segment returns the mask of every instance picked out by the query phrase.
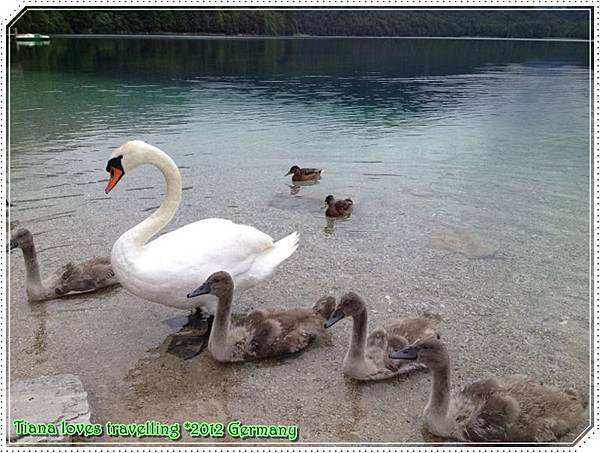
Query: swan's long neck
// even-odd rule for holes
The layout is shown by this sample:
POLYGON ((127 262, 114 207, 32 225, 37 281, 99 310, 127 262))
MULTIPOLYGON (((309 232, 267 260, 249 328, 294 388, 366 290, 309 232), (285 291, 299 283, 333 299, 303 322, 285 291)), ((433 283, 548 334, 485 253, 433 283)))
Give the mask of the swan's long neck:
POLYGON ((35 245, 32 242, 31 246, 22 247, 22 251, 24 256, 26 277, 25 286, 29 301, 39 301, 51 298, 54 293, 54 281, 50 282, 49 281, 43 282, 41 278, 35 245))
POLYGON ((448 412, 450 393, 450 371, 449 364, 447 363, 432 370, 432 389, 427 407, 429 411, 439 416, 445 416, 448 412))
POLYGON ((347 355, 347 359, 354 363, 355 362, 359 362, 364 360, 365 354, 367 335, 367 313, 366 309, 352 316, 353 318, 353 328, 350 346, 347 355))
POLYGON ((38 293, 44 290, 41 278, 35 245, 22 248, 22 251, 24 256, 26 275, 26 287, 28 292, 38 293))
POLYGON ((145 156, 146 158, 145 163, 153 165, 161 171, 166 181, 166 194, 159 208, 143 221, 125 233, 132 242, 139 247, 143 246, 147 242, 164 228, 172 219, 180 203, 182 194, 181 180, 181 176, 177 166, 169 156, 157 148, 148 146, 145 156))
POLYGON ((231 305, 232 305, 233 291, 231 291, 219 298, 211 331, 209 339, 210 352, 217 356, 226 355, 228 348, 228 335, 230 327, 231 305))

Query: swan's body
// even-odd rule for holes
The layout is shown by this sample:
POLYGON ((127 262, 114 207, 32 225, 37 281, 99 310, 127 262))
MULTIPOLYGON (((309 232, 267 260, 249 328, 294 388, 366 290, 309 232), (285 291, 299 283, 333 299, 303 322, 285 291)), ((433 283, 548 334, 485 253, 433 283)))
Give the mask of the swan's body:
POLYGON ((119 284, 111 267, 110 257, 95 257, 77 264, 70 262, 42 280, 40 273, 40 268, 32 235, 29 230, 23 228, 16 231, 11 237, 10 248, 21 248, 25 260, 26 278, 26 291, 29 301, 34 302, 48 300, 64 296, 68 294, 94 291, 98 289, 119 284))
POLYGON ((326 327, 330 327, 338 321, 347 316, 353 317, 353 329, 350 344, 343 363, 343 373, 357 380, 382 380, 417 369, 421 369, 425 367, 403 360, 393 360, 389 358, 390 352, 401 348, 419 339, 434 334, 440 321, 431 315, 415 318, 396 319, 388 321, 368 334, 368 325, 366 305, 363 299, 355 293, 346 293, 341 299, 339 304, 326 322, 326 327))
POLYGON ((570 431, 581 421, 586 403, 577 392, 571 390, 561 391, 556 388, 540 384, 530 377, 522 375, 514 375, 506 377, 491 377, 479 380, 459 390, 450 393, 450 370, 448 352, 438 337, 434 336, 417 342, 390 355, 395 359, 415 360, 428 366, 432 372, 432 391, 424 412, 425 426, 429 431, 437 436, 465 441, 486 442, 548 442, 556 440, 570 431))
POLYGON ((266 234, 250 226, 236 224, 228 220, 215 218, 200 220, 163 235, 156 239, 148 242, 167 225, 175 213, 181 201, 181 178, 178 168, 170 157, 159 149, 140 141, 130 141, 113 151, 107 169, 111 174, 107 192, 114 187, 122 175, 145 163, 156 166, 164 175, 167 187, 165 199, 157 211, 141 223, 124 233, 113 245, 111 259, 116 276, 127 290, 144 299, 165 305, 183 309, 204 306, 212 312, 217 299, 209 295, 191 299, 186 298, 186 292, 197 284, 198 279, 204 279, 217 270, 225 270, 233 276, 238 292, 247 289, 268 276, 278 264, 290 256, 297 249, 298 235, 294 232, 276 243, 266 234))
POLYGON ((330 296, 322 297, 312 308, 304 307, 285 309, 254 310, 231 326, 231 307, 234 289, 234 283, 229 274, 225 272, 218 272, 211 275, 203 285, 190 293, 188 297, 193 298, 203 294, 212 294, 219 298, 208 344, 208 348, 212 356, 219 362, 241 362, 299 352, 311 344, 316 338, 324 333, 324 322, 333 310, 335 305, 335 299, 330 296))

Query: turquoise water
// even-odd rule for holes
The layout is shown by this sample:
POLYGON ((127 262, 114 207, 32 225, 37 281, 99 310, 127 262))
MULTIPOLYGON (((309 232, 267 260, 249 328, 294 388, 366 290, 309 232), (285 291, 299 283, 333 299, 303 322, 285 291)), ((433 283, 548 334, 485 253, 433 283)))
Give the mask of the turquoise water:
MULTIPOLYGON (((53 38, 49 46, 12 48, 10 71, 10 172, 11 220, 35 231, 48 265, 108 252, 119 235, 149 214, 159 204, 164 184, 154 169, 143 169, 126 176, 109 198, 103 194, 106 161, 112 148, 129 139, 142 139, 167 151, 180 166, 184 180, 184 202, 171 227, 209 216, 219 216, 254 225, 277 238, 297 229, 302 236, 300 249, 271 279, 239 301, 243 309, 262 305, 307 303, 321 292, 359 291, 369 299, 374 323, 420 309, 439 311, 449 325, 449 341, 455 343, 460 366, 476 376, 484 371, 529 372, 543 377, 586 386, 589 348, 589 110, 590 94, 589 47, 587 43, 472 40, 356 39, 242 39, 104 38, 53 38), (319 205, 328 193, 356 201, 352 219, 328 226, 319 205), (325 167, 324 177, 317 185, 293 187, 284 175, 292 164, 325 167), (481 366, 499 348, 516 353, 481 366)), ((145 319, 154 312, 154 323, 172 313, 137 300, 134 316, 145 319)), ((22 298, 22 262, 11 255, 11 291, 22 298)), ((347 336, 342 328, 336 332, 330 363, 342 362, 347 336)), ((116 324, 131 297, 122 291, 109 303, 118 308, 112 319, 116 324)), ((80 371, 95 389, 97 360, 80 371)), ((97 389, 101 414, 110 415, 108 396, 97 389)), ((146 346, 161 342, 153 332, 138 332, 146 346)), ((28 374, 32 369, 13 366, 14 373, 28 374)), ((24 311, 14 323, 30 322, 24 311)), ((114 343, 107 337, 106 349, 114 353, 114 343)), ((122 358, 124 371, 132 364, 122 358)))
MULTIPOLYGON (((294 40, 92 39, 56 39, 47 47, 13 49, 11 71, 11 137, 13 168, 33 152, 57 156, 86 149, 86 160, 95 151, 101 153, 133 136, 160 145, 169 143, 169 153, 207 153, 250 171, 267 166, 289 168, 289 162, 326 167, 337 184, 361 184, 361 191, 377 192, 396 183, 414 182, 454 198, 470 197, 491 204, 519 201, 510 196, 525 190, 538 201, 548 190, 581 200, 580 209, 587 209, 588 137, 588 48, 586 43, 358 39, 294 40), (384 178, 395 173, 401 180, 384 178)), ((549 200, 553 211, 561 205, 549 200)))

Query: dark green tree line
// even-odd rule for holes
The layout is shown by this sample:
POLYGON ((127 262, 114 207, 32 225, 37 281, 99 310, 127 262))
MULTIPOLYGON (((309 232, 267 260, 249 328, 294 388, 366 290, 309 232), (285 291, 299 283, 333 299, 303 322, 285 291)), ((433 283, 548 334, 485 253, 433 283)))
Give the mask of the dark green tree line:
POLYGON ((15 25, 20 32, 34 32, 52 34, 111 33, 122 34, 145 33, 171 33, 286 36, 299 34, 331 36, 446 36, 516 37, 527 38, 574 38, 589 39, 589 21, 585 11, 545 11, 531 9, 518 11, 484 10, 438 10, 292 10, 288 11, 274 10, 128 10, 124 11, 86 10, 59 11, 49 10, 31 10, 26 12, 15 25))

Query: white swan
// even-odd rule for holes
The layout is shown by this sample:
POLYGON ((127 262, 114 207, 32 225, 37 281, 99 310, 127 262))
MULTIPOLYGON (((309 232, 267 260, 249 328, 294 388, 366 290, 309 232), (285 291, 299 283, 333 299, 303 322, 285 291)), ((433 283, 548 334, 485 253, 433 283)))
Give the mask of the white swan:
POLYGON ((211 295, 188 299, 186 294, 197 286, 197 282, 207 279, 214 271, 224 270, 232 275, 237 293, 244 291, 271 274, 277 265, 293 254, 297 247, 299 235, 295 232, 276 242, 268 235, 250 226, 236 224, 228 220, 215 218, 201 220, 184 226, 148 242, 167 225, 175 213, 181 201, 181 177, 177 166, 169 156, 158 148, 141 141, 129 141, 113 151, 106 168, 110 176, 105 192, 109 193, 124 175, 142 164, 154 164, 164 175, 167 187, 165 197, 159 208, 146 219, 120 236, 112 248, 111 262, 118 280, 127 290, 146 300, 181 309, 192 308, 202 306, 214 314, 217 298, 211 295))

